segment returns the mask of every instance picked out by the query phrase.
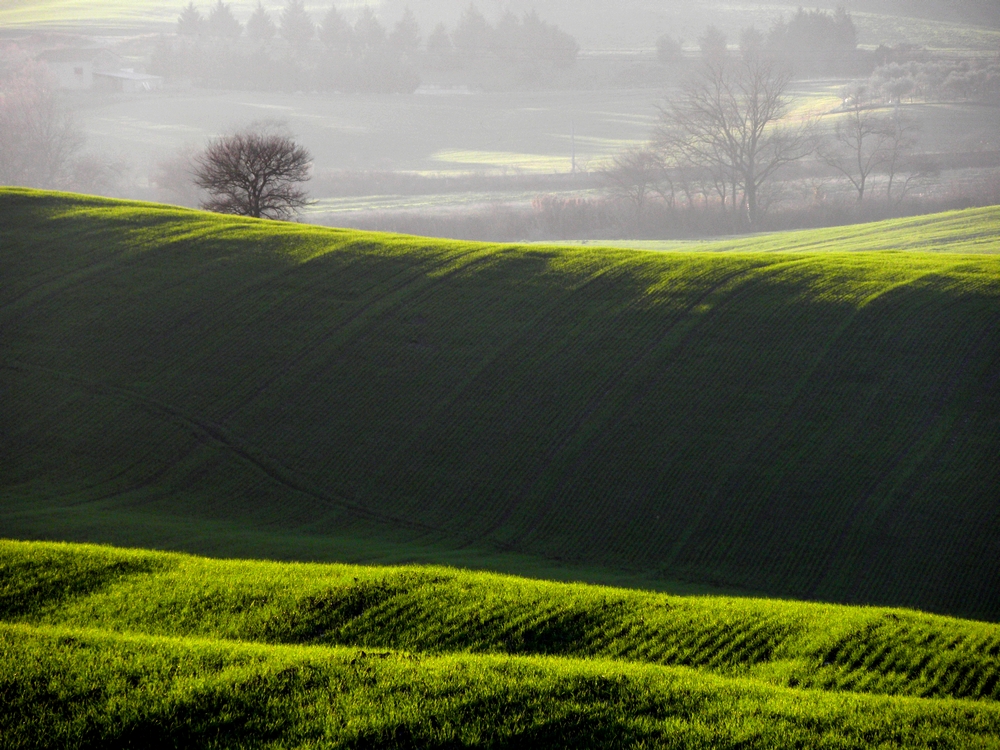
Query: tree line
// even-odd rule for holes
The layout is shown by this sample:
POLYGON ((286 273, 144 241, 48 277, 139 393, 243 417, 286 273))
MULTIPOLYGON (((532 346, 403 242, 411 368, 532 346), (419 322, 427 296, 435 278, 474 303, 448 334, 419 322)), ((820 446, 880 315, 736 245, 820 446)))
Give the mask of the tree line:
POLYGON ((458 80, 470 84, 511 85, 540 78, 547 71, 574 65, 579 47, 573 38, 531 11, 520 17, 508 12, 492 25, 474 5, 468 5, 453 30, 440 23, 425 39, 413 12, 408 7, 396 24, 387 27, 367 5, 352 22, 333 4, 318 23, 307 11, 302 0, 289 0, 276 16, 259 3, 244 24, 237 19, 228 3, 218 0, 204 15, 192 1, 179 13, 175 36, 161 38, 152 54, 151 70, 164 76, 190 78, 204 85, 263 90, 318 90, 383 93, 410 92, 419 87, 422 70, 452 71, 458 80))
MULTIPOLYGON (((699 39, 700 55, 696 65, 660 108, 658 123, 648 143, 618 153, 603 173, 610 193, 633 208, 635 225, 641 227, 652 205, 665 212, 704 210, 716 212, 725 231, 752 231, 760 227, 763 217, 782 197, 788 180, 808 172, 817 200, 825 195, 824 183, 852 195, 855 207, 878 202, 885 206, 898 205, 917 186, 937 176, 940 167, 928 156, 917 153, 920 123, 899 107, 905 97, 977 100, 986 103, 1000 101, 1000 59, 947 60, 913 49, 881 47, 867 56, 869 62, 883 61, 843 90, 841 106, 826 117, 791 117, 789 85, 813 44, 820 50, 812 65, 827 64, 836 57, 849 61, 858 39, 849 14, 841 9, 832 13, 799 11, 789 22, 776 22, 765 36, 749 28, 741 33, 737 50, 732 48, 721 31, 710 25, 699 39)), ((668 38, 660 43, 660 57, 672 58, 680 44, 668 38)))
MULTIPOLYGON (((831 13, 820 10, 807 11, 801 8, 788 20, 781 17, 774 21, 766 32, 751 26, 743 29, 736 40, 742 52, 768 56, 795 71, 796 75, 826 75, 853 74, 874 67, 875 58, 870 54, 858 49, 858 35, 852 17, 842 6, 831 13)), ((697 40, 703 57, 715 57, 729 49, 730 41, 722 30, 711 24, 697 40)), ((669 35, 663 35, 657 41, 657 57, 662 63, 675 64, 684 60, 681 41, 669 35)))

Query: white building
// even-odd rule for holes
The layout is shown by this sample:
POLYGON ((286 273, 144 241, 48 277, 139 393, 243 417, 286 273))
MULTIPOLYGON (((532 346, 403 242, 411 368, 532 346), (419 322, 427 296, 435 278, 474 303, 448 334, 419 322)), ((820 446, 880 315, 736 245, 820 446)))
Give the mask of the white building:
POLYGON ((163 85, 163 78, 159 76, 138 73, 128 70, 118 71, 94 71, 93 78, 95 87, 104 90, 127 93, 134 93, 161 89, 163 85))
POLYGON ((94 61, 102 51, 98 49, 64 48, 45 50, 36 57, 38 61, 44 63, 52 74, 59 88, 70 90, 87 90, 93 87, 94 61))

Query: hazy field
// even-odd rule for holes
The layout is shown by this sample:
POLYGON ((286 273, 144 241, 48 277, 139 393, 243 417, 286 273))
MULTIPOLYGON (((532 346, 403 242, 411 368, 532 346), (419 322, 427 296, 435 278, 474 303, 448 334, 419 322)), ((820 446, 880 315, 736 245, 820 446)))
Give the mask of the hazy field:
POLYGON ((648 90, 578 92, 529 92, 498 94, 434 94, 407 96, 296 94, 267 94, 197 91, 128 98, 85 105, 77 114, 92 151, 114 154, 132 166, 135 177, 143 181, 160 161, 176 155, 183 146, 201 147, 207 139, 255 120, 282 120, 314 156, 317 176, 332 170, 391 170, 435 175, 476 172, 498 174, 569 173, 572 163, 574 128, 578 169, 597 169, 627 144, 646 141, 655 121, 657 96, 648 90))

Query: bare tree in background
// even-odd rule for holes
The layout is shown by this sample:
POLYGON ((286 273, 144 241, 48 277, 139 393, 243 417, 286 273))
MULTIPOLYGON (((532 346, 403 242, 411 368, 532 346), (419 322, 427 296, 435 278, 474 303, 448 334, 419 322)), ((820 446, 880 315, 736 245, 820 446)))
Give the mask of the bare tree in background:
POLYGON ((658 191, 662 170, 661 162, 657 154, 648 148, 632 148, 615 155, 611 165, 602 172, 613 194, 631 203, 635 209, 637 223, 641 222, 645 207, 651 194, 658 191))
POLYGON ((739 210, 750 230, 757 226, 762 212, 761 197, 765 186, 781 168, 812 153, 815 148, 810 123, 782 123, 790 108, 786 93, 791 74, 767 56, 751 53, 739 55, 722 54, 706 58, 701 72, 661 112, 661 123, 654 136, 655 141, 668 142, 673 152, 682 151, 685 161, 710 171, 721 184, 720 189, 728 194, 731 207, 739 210))
POLYGON ((891 203, 895 199, 898 204, 914 186, 925 179, 938 173, 938 167, 929 158, 913 159, 912 152, 917 142, 917 135, 920 129, 919 123, 913 119, 900 115, 898 110, 888 119, 888 138, 885 157, 882 163, 882 170, 886 176, 886 200, 891 203), (898 188, 894 198, 894 187, 898 188))
POLYGON ((259 127, 253 127, 211 141, 205 150, 194 158, 194 183, 209 193, 210 198, 202 203, 202 207, 211 211, 262 218, 279 219, 291 219, 298 210, 308 204, 307 194, 297 185, 309 179, 311 154, 291 138, 259 127))
POLYGON ((897 136, 897 128, 891 118, 880 114, 874 109, 869 90, 864 86, 857 86, 844 97, 846 113, 836 123, 832 139, 820 147, 820 155, 824 162, 847 178, 856 191, 856 202, 859 206, 864 200, 870 177, 884 167, 888 167, 899 158, 896 153, 904 144, 897 136))
POLYGON ((10 52, 0 60, 0 184, 53 188, 65 185, 73 158, 83 146, 84 137, 77 127, 70 112, 60 101, 43 66, 10 52))

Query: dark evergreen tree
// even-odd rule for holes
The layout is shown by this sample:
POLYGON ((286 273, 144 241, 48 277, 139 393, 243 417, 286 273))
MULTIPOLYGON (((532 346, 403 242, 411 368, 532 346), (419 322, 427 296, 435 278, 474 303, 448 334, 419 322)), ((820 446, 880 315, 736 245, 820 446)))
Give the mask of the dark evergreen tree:
POLYGON ((246 25, 246 30, 248 38, 252 41, 259 44, 264 44, 273 39, 277 31, 276 26, 270 15, 259 1, 256 7, 246 25))
POLYGON ((280 22, 280 34, 294 49, 301 51, 314 38, 316 31, 315 26, 311 18, 305 9, 303 0, 289 0, 282 12, 280 22))
POLYGON ((347 53, 352 49, 354 32, 352 28, 343 15, 335 6, 331 5, 321 24, 319 36, 326 49, 343 53, 347 53))
POLYGON ((222 0, 217 0, 216 4, 211 11, 208 20, 208 28, 211 35, 216 37, 234 39, 239 37, 242 32, 242 26, 232 13, 229 4, 223 3, 222 0))
POLYGON ((385 28, 378 19, 371 7, 366 4, 354 26, 354 41, 359 54, 364 55, 384 48, 387 40, 387 34, 385 28))
POLYGON ((182 11, 178 19, 177 26, 177 33, 182 36, 195 37, 203 34, 205 21, 203 17, 191 1, 182 11))
POLYGON ((395 25, 389 38, 390 43, 393 49, 403 56, 413 58, 417 53, 421 43, 421 38, 419 25, 415 16, 410 8, 406 7, 403 16, 395 25))

